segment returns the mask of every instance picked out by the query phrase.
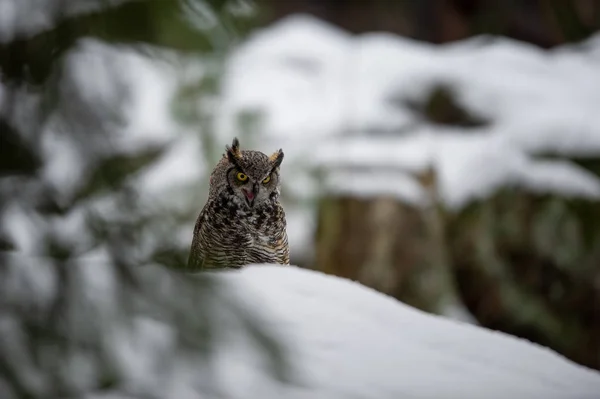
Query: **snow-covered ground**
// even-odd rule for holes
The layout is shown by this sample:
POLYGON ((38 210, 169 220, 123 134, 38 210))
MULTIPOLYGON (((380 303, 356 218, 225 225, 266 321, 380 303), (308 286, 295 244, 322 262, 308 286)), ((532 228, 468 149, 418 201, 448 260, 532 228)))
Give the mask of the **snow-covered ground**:
MULTIPOLYGON (((512 336, 422 312, 356 282, 293 266, 253 265, 238 271, 216 272, 210 282, 216 289, 193 291, 195 287, 169 275, 163 268, 148 267, 133 273, 149 284, 147 293, 122 286, 108 262, 99 260, 71 263, 68 267, 75 268, 78 284, 74 289, 85 294, 69 305, 65 317, 74 327, 74 342, 101 342, 101 359, 107 357, 119 378, 118 385, 97 391, 97 384, 104 366, 93 348, 77 346, 62 359, 56 359, 56 350, 42 343, 31 348, 32 343, 24 338, 23 315, 6 312, 0 315, 0 354, 10 362, 35 392, 51 392, 54 385, 53 372, 43 365, 59 365, 68 371, 64 376, 71 386, 87 398, 102 399, 127 397, 262 399, 488 399, 597 399, 600 391, 600 373, 577 365, 548 349, 512 336), (210 358, 182 342, 182 336, 204 330, 174 323, 174 315, 167 312, 174 297, 179 301, 174 310, 200 313, 211 330, 210 358), (35 362, 35 353, 51 357, 35 362), (148 300, 148 293, 156 294, 156 300, 148 300)), ((28 257, 16 256, 11 279, 0 279, 3 299, 17 300, 39 311, 53 307, 52 297, 59 285, 46 258, 34 263, 28 257)), ((0 397, 18 397, 6 394, 0 372, 0 397)), ((197 314, 181 313, 197 323, 197 314)))
POLYGON ((250 309, 260 310, 265 325, 287 345, 291 370, 298 373, 291 385, 274 384, 253 354, 251 347, 244 345, 239 332, 234 329, 224 335, 218 352, 217 375, 225 398, 369 398, 378 399, 417 398, 446 399, 515 398, 597 399, 600 392, 600 373, 583 368, 542 347, 511 336, 424 313, 357 283, 301 268, 259 265, 246 268, 239 272, 222 273, 228 289, 250 309))

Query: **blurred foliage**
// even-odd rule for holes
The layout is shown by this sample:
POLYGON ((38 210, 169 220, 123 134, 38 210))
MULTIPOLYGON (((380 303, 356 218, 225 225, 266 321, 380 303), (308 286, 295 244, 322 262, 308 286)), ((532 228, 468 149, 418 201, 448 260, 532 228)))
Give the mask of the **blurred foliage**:
MULTIPOLYGON (((224 51, 221 45, 212 38, 213 30, 221 29, 222 25, 218 23, 202 31, 187 23, 183 17, 183 5, 202 4, 203 9, 212 14, 212 18, 224 22, 231 22, 232 28, 238 28, 234 17, 227 9, 235 1, 225 0, 130 0, 115 6, 100 9, 94 12, 61 17, 54 28, 34 34, 32 37, 19 38, 0 45, 0 69, 5 80, 12 80, 37 85, 43 84, 49 77, 64 53, 70 49, 79 38, 86 37, 94 37, 110 43, 135 45, 148 44, 164 47, 184 52, 201 53, 224 51)), ((240 19, 239 25, 243 27, 249 25, 240 19)), ((195 7, 187 7, 186 10, 193 10, 195 7)))
MULTIPOLYGON (((595 175, 600 177, 600 157, 596 157, 590 154, 589 156, 582 155, 574 156, 569 156, 569 161, 595 175)), ((552 153, 539 153, 535 155, 536 159, 545 160, 550 160, 563 159, 564 157, 558 154, 552 153)))
POLYGON ((14 175, 32 175, 41 167, 41 161, 35 151, 28 147, 17 131, 5 119, 0 119, 0 177, 14 175))
POLYGON ((56 25, 0 43, 0 81, 4 93, 0 111, 0 334, 0 397, 9 398, 83 397, 89 394, 122 394, 134 397, 169 397, 167 378, 181 372, 178 367, 197 368, 188 384, 200 394, 219 394, 220 387, 212 372, 211 360, 222 344, 217 338, 227 326, 222 314, 232 314, 240 328, 262 352, 273 377, 289 383, 291 379, 284 348, 262 322, 260 313, 239 303, 215 275, 191 276, 170 271, 186 258, 187 247, 181 249, 173 232, 187 216, 154 205, 135 191, 135 177, 161 159, 169 144, 124 151, 113 144, 112 137, 122 130, 128 97, 127 86, 116 70, 106 89, 114 92, 109 101, 85 95, 85 90, 66 65, 81 39, 93 37, 106 43, 164 61, 179 57, 199 57, 208 72, 192 82, 183 81, 172 111, 179 122, 200 132, 208 157, 213 155, 210 103, 218 93, 220 73, 229 48, 255 27, 252 5, 244 1, 204 0, 159 1, 131 0, 104 7, 101 0, 94 11, 75 14, 62 9, 71 3, 48 0, 47 4, 56 25), (82 159, 83 184, 65 188, 48 180, 43 172, 49 160, 64 155, 48 152, 42 143, 49 131, 74 148, 82 159), (170 331, 175 335, 171 346, 163 347, 150 339, 158 331, 170 331), (143 353, 121 354, 122 346, 138 342, 143 353), (137 382, 134 367, 150 367, 143 382, 137 382), (23 248, 23 227, 29 235, 27 248, 23 248))
POLYGON ((127 177, 157 161, 159 157, 163 154, 164 148, 158 147, 143 150, 132 155, 128 154, 115 154, 104 159, 98 164, 80 191, 76 194, 75 199, 87 198, 93 195, 97 195, 99 191, 105 191, 109 192, 119 190, 125 181, 127 177))

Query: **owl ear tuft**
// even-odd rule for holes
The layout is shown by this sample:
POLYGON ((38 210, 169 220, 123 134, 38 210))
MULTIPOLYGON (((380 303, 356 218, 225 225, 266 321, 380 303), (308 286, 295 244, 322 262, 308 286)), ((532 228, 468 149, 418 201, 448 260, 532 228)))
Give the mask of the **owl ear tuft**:
POLYGON ((226 146, 226 154, 230 162, 235 163, 237 163, 237 159, 241 158, 241 153, 239 144, 239 140, 235 137, 232 142, 232 146, 226 146))
POLYGON ((284 156, 282 149, 279 149, 279 150, 272 154, 269 158, 269 159, 273 165, 274 169, 275 168, 279 167, 283 160, 284 156))

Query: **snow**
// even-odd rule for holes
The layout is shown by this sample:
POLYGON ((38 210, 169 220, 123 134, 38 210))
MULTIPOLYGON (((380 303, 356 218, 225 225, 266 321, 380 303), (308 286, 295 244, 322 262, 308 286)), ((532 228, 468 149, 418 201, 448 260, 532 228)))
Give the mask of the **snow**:
MULTIPOLYGON (((480 37, 445 45, 430 45, 386 33, 351 34, 308 16, 296 14, 258 32, 232 54, 225 73, 222 102, 217 122, 223 141, 236 133, 235 117, 242 111, 263 113, 262 138, 285 143, 286 156, 314 167, 355 169, 370 168, 375 173, 396 172, 403 175, 434 166, 440 178, 442 200, 447 207, 458 210, 475 200, 488 197, 502 186, 517 185, 538 192, 564 194, 588 198, 600 198, 600 181, 576 166, 554 165, 536 160, 536 153, 553 153, 567 157, 591 157, 600 154, 600 80, 599 67, 600 35, 579 46, 565 46, 549 51, 509 39, 480 37), (402 103, 423 100, 435 85, 443 85, 452 89, 461 105, 472 113, 490 121, 489 125, 471 129, 461 129, 429 124, 402 103)), ((353 177, 340 181, 333 177, 325 188, 335 193, 345 192, 360 196, 395 195, 404 201, 413 202, 418 193, 408 188, 392 189, 388 179, 367 185, 356 184, 353 177)))
POLYGON ((56 1, 38 0, 0 0, 0 43, 7 42, 13 40, 17 37, 25 37, 34 35, 46 29, 52 28, 60 19, 71 16, 90 13, 104 7, 108 7, 115 6, 130 0, 60 0, 56 1), (61 15, 57 11, 60 9, 64 13, 61 15))
POLYGON ((227 131, 226 136, 231 136, 235 113, 242 109, 269 108, 269 124, 264 136, 285 137, 291 131, 308 139, 320 136, 326 128, 333 129, 342 124, 345 118, 344 108, 345 104, 342 89, 348 82, 348 76, 339 74, 348 60, 346 56, 351 44, 349 35, 338 29, 323 24, 316 20, 306 19, 305 29, 299 30, 294 22, 278 25, 276 31, 270 30, 259 32, 251 42, 238 49, 230 58, 223 85, 224 99, 221 104, 222 126, 218 126, 218 131, 227 131), (275 35, 281 35, 281 40, 273 40, 275 35))
POLYGON ((324 183, 330 193, 342 195, 348 195, 360 198, 364 197, 369 198, 373 196, 388 196, 396 198, 402 198, 407 203, 419 207, 428 205, 430 201, 425 190, 416 180, 409 175, 395 172, 363 172, 333 171, 327 174, 324 183))
POLYGON ((34 253, 42 241, 42 232, 45 226, 41 220, 35 218, 22 206, 15 203, 8 205, 6 210, 2 215, 2 227, 5 232, 10 234, 12 243, 20 250, 29 253, 34 253))
MULTIPOLYGON (((73 195, 89 178, 88 171, 100 157, 121 154, 134 154, 146 149, 179 144, 186 137, 171 115, 171 105, 176 89, 176 72, 163 60, 154 60, 126 47, 112 46, 94 39, 82 39, 67 56, 64 67, 67 82, 63 85, 63 95, 69 99, 74 96, 82 103, 81 108, 75 107, 66 100, 67 105, 51 121, 46 128, 42 137, 42 145, 46 160, 42 173, 45 180, 65 197, 73 195), (81 142, 63 133, 63 118, 77 120, 81 115, 70 115, 88 107, 92 109, 109 110, 119 107, 120 117, 119 123, 114 123, 114 115, 100 111, 92 120, 84 120, 83 126, 76 126, 74 130, 81 142), (91 153, 88 140, 96 140, 91 153), (98 128, 99 132, 88 133, 91 128, 98 128)), ((203 170, 195 153, 180 151, 179 159, 190 162, 186 165, 197 165, 193 177, 185 174, 187 167, 180 167, 180 171, 173 176, 160 180, 167 186, 174 181, 190 181, 203 170)), ((158 183, 152 182, 151 191, 158 183)), ((160 159, 166 163, 170 161, 160 159)))
POLYGON ((127 46, 114 46, 95 39, 87 38, 79 41, 73 50, 69 52, 65 67, 74 87, 80 88, 83 100, 103 108, 111 109, 111 105, 123 101, 124 126, 111 139, 110 144, 121 151, 135 151, 141 148, 165 144, 173 139, 178 126, 173 119, 170 107, 172 103, 178 77, 174 67, 167 62, 171 54, 165 50, 161 54, 162 58, 153 58, 146 55, 141 51, 133 51, 127 46))
MULTIPOLYGON (((118 391, 131 395, 186 398, 208 397, 286 399, 386 398, 455 399, 502 398, 596 399, 600 388, 600 373, 575 364, 549 349, 509 335, 423 312, 353 281, 293 266, 251 265, 240 270, 211 273, 212 285, 219 288, 194 298, 163 270, 151 266, 135 271, 155 296, 153 300, 135 295, 128 299, 144 302, 143 312, 125 313, 115 272, 105 261, 86 262, 75 261, 68 266, 75 269, 81 285, 72 287, 84 294, 70 308, 66 326, 77 325, 77 339, 99 337, 122 381, 114 394, 109 391, 86 396, 92 398, 123 397, 118 391), (198 308, 198 302, 207 307, 214 336, 210 361, 191 348, 178 346, 178 329, 160 307, 174 295, 178 296, 178 309, 198 308), (253 326, 276 343, 266 345, 248 330, 247 320, 252 320, 253 326), (280 356, 267 355, 266 351, 278 351, 280 356)), ((32 263, 29 257, 14 257, 12 280, 3 281, 9 299, 16 300, 25 294, 31 301, 30 289, 40 289, 44 294, 35 300, 36 309, 44 310, 53 303, 54 279, 43 271, 53 269, 43 261, 32 263)), ((26 357, 20 323, 8 313, 0 317, 1 345, 29 378, 29 383, 43 391, 50 383, 42 366, 36 366, 26 357)), ((100 369, 90 353, 74 351, 63 362, 71 385, 84 392, 94 387, 100 369)))
POLYGON ((237 398, 255 397, 274 398, 484 398, 597 398, 600 391, 600 374, 574 364, 548 349, 508 335, 424 313, 355 282, 292 266, 254 265, 232 273, 220 273, 228 289, 250 309, 260 309, 264 323, 286 344, 290 354, 291 368, 300 374, 292 385, 266 385, 263 368, 257 368, 255 362, 245 360, 251 349, 234 343, 236 333, 226 334, 218 355, 217 372, 226 397, 237 398))

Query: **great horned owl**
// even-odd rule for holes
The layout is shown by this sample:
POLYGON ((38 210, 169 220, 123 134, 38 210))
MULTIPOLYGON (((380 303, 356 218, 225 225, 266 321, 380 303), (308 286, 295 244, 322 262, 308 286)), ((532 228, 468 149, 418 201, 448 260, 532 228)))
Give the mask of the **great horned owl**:
POLYGON ((240 150, 238 138, 234 138, 231 146, 226 146, 226 152, 211 173, 209 196, 207 202, 198 217, 195 225, 188 264, 190 270, 225 268, 238 268, 251 263, 270 263, 289 264, 289 250, 285 214, 279 201, 280 189, 280 175, 279 171, 284 155, 281 149, 270 156, 258 151, 240 150))

